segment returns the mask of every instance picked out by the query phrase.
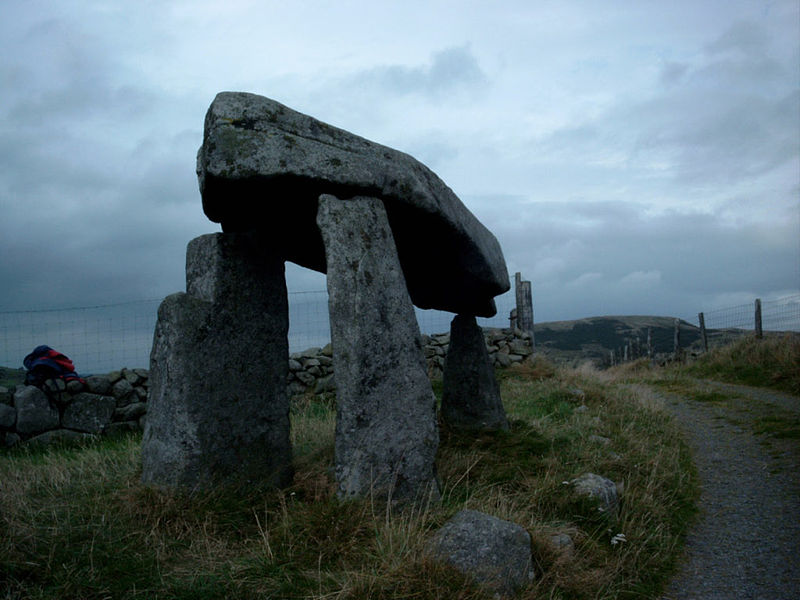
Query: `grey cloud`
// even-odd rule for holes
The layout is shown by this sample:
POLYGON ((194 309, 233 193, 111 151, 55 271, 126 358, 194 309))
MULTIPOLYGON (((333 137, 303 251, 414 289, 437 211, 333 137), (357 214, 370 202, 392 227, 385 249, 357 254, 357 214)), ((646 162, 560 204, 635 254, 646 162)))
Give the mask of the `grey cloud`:
POLYGON ((683 79, 689 68, 688 64, 675 62, 668 62, 662 66, 660 78, 662 84, 668 86, 677 83, 683 79))
POLYGON ((432 55, 429 65, 411 67, 400 65, 387 65, 373 68, 354 77, 358 84, 378 88, 393 94, 406 94, 419 93, 436 96, 448 92, 473 89, 487 82, 487 78, 468 46, 444 49, 432 55))
POLYGON ((730 26, 725 32, 712 42, 706 45, 706 51, 710 54, 717 54, 732 51, 741 52, 747 54, 751 54, 755 52, 762 52, 767 47, 769 40, 767 33, 760 26, 748 21, 740 21, 730 26))
POLYGON ((532 281, 542 319, 555 315, 586 316, 586 305, 599 312, 693 315, 709 306, 719 294, 751 293, 767 296, 795 287, 798 282, 786 278, 795 271, 798 248, 795 232, 796 223, 764 230, 763 226, 750 223, 727 225, 714 215, 669 213, 648 217, 643 206, 619 202, 605 203, 564 202, 532 203, 506 198, 497 198, 507 213, 515 216, 492 225, 511 270, 520 270, 532 281), (770 238, 770 244, 763 243, 766 236, 770 238))
POLYGON ((658 164, 658 178, 671 177, 675 182, 712 185, 737 183, 800 159, 800 93, 795 65, 775 58, 765 33, 754 24, 742 23, 720 36, 709 46, 710 50, 691 63, 668 63, 662 66, 660 78, 661 87, 655 87, 651 97, 645 101, 621 103, 594 118, 557 131, 535 144, 550 156, 572 157, 575 162, 599 164, 615 155, 617 163, 644 174, 658 164))

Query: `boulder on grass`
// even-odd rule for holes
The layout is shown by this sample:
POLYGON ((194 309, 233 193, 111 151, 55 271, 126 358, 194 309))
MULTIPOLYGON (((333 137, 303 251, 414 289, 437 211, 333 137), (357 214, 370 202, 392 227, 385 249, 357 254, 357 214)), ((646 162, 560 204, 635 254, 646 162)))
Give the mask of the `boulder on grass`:
POLYGON ((512 595, 534 579, 530 536, 526 530, 517 524, 474 510, 462 510, 434 534, 427 547, 428 555, 435 560, 444 562, 464 573, 471 575, 477 582, 485 585, 498 594, 506 596, 512 595))

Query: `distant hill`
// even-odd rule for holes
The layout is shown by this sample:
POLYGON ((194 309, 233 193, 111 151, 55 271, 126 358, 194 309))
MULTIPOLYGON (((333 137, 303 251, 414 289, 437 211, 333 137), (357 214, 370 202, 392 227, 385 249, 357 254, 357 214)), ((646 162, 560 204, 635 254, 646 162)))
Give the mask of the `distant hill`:
MULTIPOLYGON (((654 355, 674 352, 674 318, 651 316, 606 316, 585 318, 577 320, 539 323, 534 326, 536 348, 560 362, 576 362, 589 359, 601 363, 608 362, 612 349, 619 357, 626 345, 631 344, 635 355, 642 356, 647 355, 647 341, 649 332, 654 355)), ((702 344, 700 328, 688 322, 680 320, 680 342, 683 349, 701 350, 702 344)), ((716 344, 724 340, 736 338, 746 332, 739 330, 707 330, 709 344, 716 344)))

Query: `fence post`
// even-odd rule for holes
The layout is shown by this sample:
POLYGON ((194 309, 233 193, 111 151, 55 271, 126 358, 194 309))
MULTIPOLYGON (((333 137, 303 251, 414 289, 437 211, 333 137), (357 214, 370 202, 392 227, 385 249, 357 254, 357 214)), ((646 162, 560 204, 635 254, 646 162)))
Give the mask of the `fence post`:
POLYGON ((761 301, 760 299, 755 299, 755 334, 757 339, 761 339, 763 336, 762 324, 761 301))
POLYGON ((534 317, 531 286, 530 281, 523 281, 521 277, 521 272, 516 272, 515 277, 516 313, 518 328, 529 333, 531 340, 531 348, 535 350, 534 329, 534 317))
POLYGON ((652 331, 650 327, 648 327, 647 334, 647 355, 648 359, 652 359, 653 358, 652 335, 652 331))
POLYGON ((703 342, 704 352, 708 353, 708 346, 707 335, 704 318, 704 313, 700 312, 698 315, 699 324, 701 331, 702 340, 703 342))
POLYGON ((676 360, 679 360, 681 355, 680 336, 680 319, 676 318, 674 322, 674 355, 676 360))

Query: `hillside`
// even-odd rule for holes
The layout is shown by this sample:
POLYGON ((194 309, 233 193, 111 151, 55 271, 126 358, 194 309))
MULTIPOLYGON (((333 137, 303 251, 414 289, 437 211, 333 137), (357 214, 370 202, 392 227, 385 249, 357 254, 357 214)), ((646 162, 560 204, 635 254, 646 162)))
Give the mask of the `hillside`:
MULTIPOLYGON (((638 356, 647 356, 647 342, 649 330, 653 355, 672 353, 674 349, 674 318, 651 316, 606 316, 567 321, 548 322, 536 324, 534 330, 537 350, 560 362, 574 362, 589 359, 601 364, 607 363, 612 349, 619 356, 625 346, 630 343, 633 347, 633 353, 638 356)), ((680 341, 682 349, 701 350, 702 344, 700 328, 681 319, 680 324, 680 341)), ((716 345, 724 340, 729 341, 743 334, 742 330, 707 330, 709 344, 716 345)))

